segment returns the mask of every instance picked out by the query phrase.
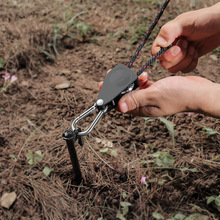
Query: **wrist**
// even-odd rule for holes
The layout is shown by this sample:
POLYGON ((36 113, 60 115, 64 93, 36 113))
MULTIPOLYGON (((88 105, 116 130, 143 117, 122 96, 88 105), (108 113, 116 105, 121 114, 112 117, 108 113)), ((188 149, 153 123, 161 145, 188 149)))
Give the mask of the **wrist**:
POLYGON ((214 83, 213 84, 213 85, 209 87, 209 92, 208 90, 205 98, 206 100, 202 102, 204 103, 200 105, 201 109, 200 107, 201 112, 207 115, 209 115, 215 117, 220 118, 220 97, 219 99, 220 93, 220 84, 214 83))
POLYGON ((186 82, 183 86, 182 90, 184 95, 184 99, 182 100, 185 106, 183 111, 191 111, 201 113, 215 117, 219 117, 220 119, 220 97, 219 99, 220 91, 220 84, 214 83, 204 78, 195 76, 185 76, 187 77, 183 77, 187 80, 184 82, 186 82))

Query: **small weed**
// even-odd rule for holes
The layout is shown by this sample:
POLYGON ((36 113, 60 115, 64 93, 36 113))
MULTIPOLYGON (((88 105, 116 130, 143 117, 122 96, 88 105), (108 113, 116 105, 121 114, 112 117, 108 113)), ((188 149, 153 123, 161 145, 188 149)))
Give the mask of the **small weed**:
POLYGON ((53 170, 54 172, 54 169, 52 169, 46 166, 47 167, 44 167, 43 171, 44 175, 48 177, 53 170))
POLYGON ((158 220, 164 220, 165 218, 159 213, 153 212, 152 215, 152 217, 158 220))
POLYGON ((0 58, 0 68, 1 70, 4 66, 5 62, 3 58, 0 58))
POLYGON ((129 211, 129 207, 133 205, 132 204, 128 202, 122 201, 121 203, 120 201, 121 210, 118 212, 116 217, 120 219, 121 220, 126 220, 125 216, 129 211))
POLYGON ((212 53, 216 53, 220 55, 220 46, 218 47, 212 51, 214 52, 212 53))
POLYGON ((216 131, 211 128, 206 126, 193 121, 193 123, 201 127, 202 127, 202 131, 199 132, 206 134, 208 136, 212 136, 218 134, 220 134, 220 133, 216 131))
POLYGON ((68 19, 65 23, 55 24, 53 28, 53 32, 54 32, 52 40, 52 46, 56 54, 59 54, 57 48, 57 42, 66 38, 76 39, 81 40, 82 37, 84 39, 85 37, 89 32, 91 28, 91 27, 83 22, 76 22, 75 19, 81 15, 87 13, 85 12, 80 12, 73 16, 74 17, 67 16, 66 19, 68 19), (75 33, 75 29, 76 31, 78 33, 75 33))
POLYGON ((207 205, 208 205, 212 204, 220 213, 220 195, 216 196, 213 196, 207 197, 207 205))
POLYGON ((117 158, 118 154, 116 150, 111 150, 108 148, 104 148, 99 151, 102 153, 104 153, 114 157, 117 158))
POLYGON ((171 122, 164 118, 160 117, 159 116, 160 121, 164 123, 165 124, 167 128, 170 132, 172 136, 173 143, 173 147, 175 147, 175 135, 174 126, 171 122))
POLYGON ((29 152, 25 155, 28 161, 28 164, 30 165, 34 165, 38 162, 36 161, 42 161, 43 157, 42 158, 42 153, 41 151, 37 151, 34 153, 30 150, 27 151, 29 152))
POLYGON ((10 157, 13 162, 17 162, 17 159, 15 155, 11 154, 9 155, 10 157))
POLYGON ((9 75, 11 74, 7 73, 1 77, 4 78, 4 82, 3 86, 0 90, 0 93, 5 92, 7 91, 8 87, 12 85, 13 82, 17 80, 17 77, 15 75, 11 76, 9 75))
POLYGON ((173 157, 167 152, 157 152, 151 155, 155 158, 155 164, 156 162, 157 166, 165 168, 171 167, 169 166, 175 163, 173 162, 175 161, 173 157))

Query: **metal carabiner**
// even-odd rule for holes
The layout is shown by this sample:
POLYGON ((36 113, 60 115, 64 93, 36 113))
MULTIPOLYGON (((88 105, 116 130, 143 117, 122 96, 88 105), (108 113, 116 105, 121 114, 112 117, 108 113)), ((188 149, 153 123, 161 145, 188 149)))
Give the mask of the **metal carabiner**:
MULTIPOLYGON (((80 136, 84 136, 89 134, 100 119, 107 111, 108 110, 108 106, 107 105, 104 109, 100 110, 99 111, 97 115, 87 130, 78 132, 77 135, 80 136)), ((76 126, 77 122, 78 122, 92 113, 97 107, 97 103, 96 103, 86 111, 76 118, 72 123, 71 127, 74 132, 76 130, 76 126)))

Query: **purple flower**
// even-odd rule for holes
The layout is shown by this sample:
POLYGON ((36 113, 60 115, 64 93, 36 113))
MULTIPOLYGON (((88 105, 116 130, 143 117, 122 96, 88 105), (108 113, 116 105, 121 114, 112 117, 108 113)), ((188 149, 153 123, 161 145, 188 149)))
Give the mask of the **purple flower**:
POLYGON ((11 78, 10 77, 10 75, 11 74, 7 73, 6 74, 2 76, 2 78, 7 79, 11 78))
POLYGON ((147 184, 146 183, 146 177, 142 177, 141 179, 141 183, 147 184))
POLYGON ((11 83, 17 80, 18 79, 14 74, 11 78, 11 83))
POLYGON ((196 113, 192 112, 184 112, 184 114, 188 115, 190 117, 194 115, 196 113))

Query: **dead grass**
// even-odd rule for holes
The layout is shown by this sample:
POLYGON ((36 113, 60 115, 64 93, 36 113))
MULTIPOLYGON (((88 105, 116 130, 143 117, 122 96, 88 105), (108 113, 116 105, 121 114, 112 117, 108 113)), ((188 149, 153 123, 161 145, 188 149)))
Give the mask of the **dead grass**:
MULTIPOLYGON (((26 68, 19 71, 21 83, 16 84, 3 95, 1 100, 0 159, 0 174, 1 182, 0 193, 14 191, 19 195, 14 205, 8 211, 0 207, 0 215, 5 219, 79 219, 116 219, 117 213, 122 211, 121 202, 130 202, 129 212, 124 217, 128 219, 153 219, 152 212, 161 213, 166 220, 176 213, 182 213, 188 216, 193 213, 205 215, 205 219, 218 219, 218 212, 212 205, 206 205, 206 196, 219 195, 219 160, 211 161, 219 152, 220 135, 209 137, 200 133, 201 128, 196 126, 184 113, 167 118, 175 124, 175 148, 172 147, 172 139, 165 126, 157 120, 148 124, 143 132, 144 120, 113 112, 105 116, 96 127, 88 138, 89 143, 93 147, 94 152, 85 141, 84 147, 76 146, 84 181, 79 187, 74 183, 71 164, 65 143, 61 136, 63 131, 70 126, 70 122, 78 115, 82 113, 95 99, 97 93, 98 82, 104 76, 107 69, 117 62, 117 58, 124 61, 128 59, 125 43, 114 38, 109 41, 108 32, 112 33, 120 28, 123 22, 120 10, 121 3, 106 1, 101 6, 98 0, 92 5, 88 20, 97 16, 93 21, 105 38, 109 43, 101 47, 102 41, 97 44, 77 45, 74 50, 64 52, 65 59, 58 61, 57 65, 41 67, 45 69, 40 77, 32 79, 26 77, 26 69, 36 74, 40 65, 45 62, 46 57, 42 54, 37 46, 48 52, 53 34, 52 24, 62 21, 62 14, 58 13, 57 7, 66 7, 63 1, 22 1, 5 1, 1 4, 3 12, 0 16, 2 23, 0 27, 0 54, 4 56, 8 70, 26 68), (175 159, 175 163, 169 168, 158 168, 150 155, 156 151, 169 152, 175 159), (98 152, 105 146, 96 142, 96 138, 113 141, 113 148, 119 153, 117 158, 98 152), (35 165, 29 165, 25 156, 28 150, 41 150, 44 159, 35 165), (68 78, 72 85, 66 90, 55 90, 52 81, 58 76, 68 78), (55 169, 48 178, 42 171, 45 166, 55 169), (197 168, 198 172, 182 171, 178 168, 197 168), (141 176, 146 176, 148 185, 140 183, 141 176), (103 159, 98 158, 94 151, 98 153, 103 159), (115 52, 117 47, 120 51, 120 55, 115 52), (149 163, 141 163, 144 159, 149 163), (13 154, 17 160, 13 161, 13 154), (71 70, 65 73, 64 69, 71 70), (148 144, 147 149, 143 144, 148 144), (105 6, 106 11, 101 9, 105 6), (110 168, 108 164, 115 169, 110 168)), ((122 10, 128 20, 133 18, 135 8, 135 23, 139 22, 138 12, 142 10, 134 1, 125 1, 122 10), (129 14, 125 13, 129 2, 129 14)), ((194 120, 219 131, 219 122, 213 119, 196 114, 194 120)), ((167 73, 158 67, 155 71, 149 70, 151 77, 164 77, 167 73)), ((176 1, 171 7, 177 14, 178 4, 182 1, 176 1)), ((86 5, 79 4, 80 11, 86 5)), ((218 75, 213 67, 213 76, 218 75)), ((200 73, 207 74, 206 68, 200 73)), ((88 125, 87 120, 81 127, 88 125)), ((212 64, 206 65, 207 70, 212 64)))

